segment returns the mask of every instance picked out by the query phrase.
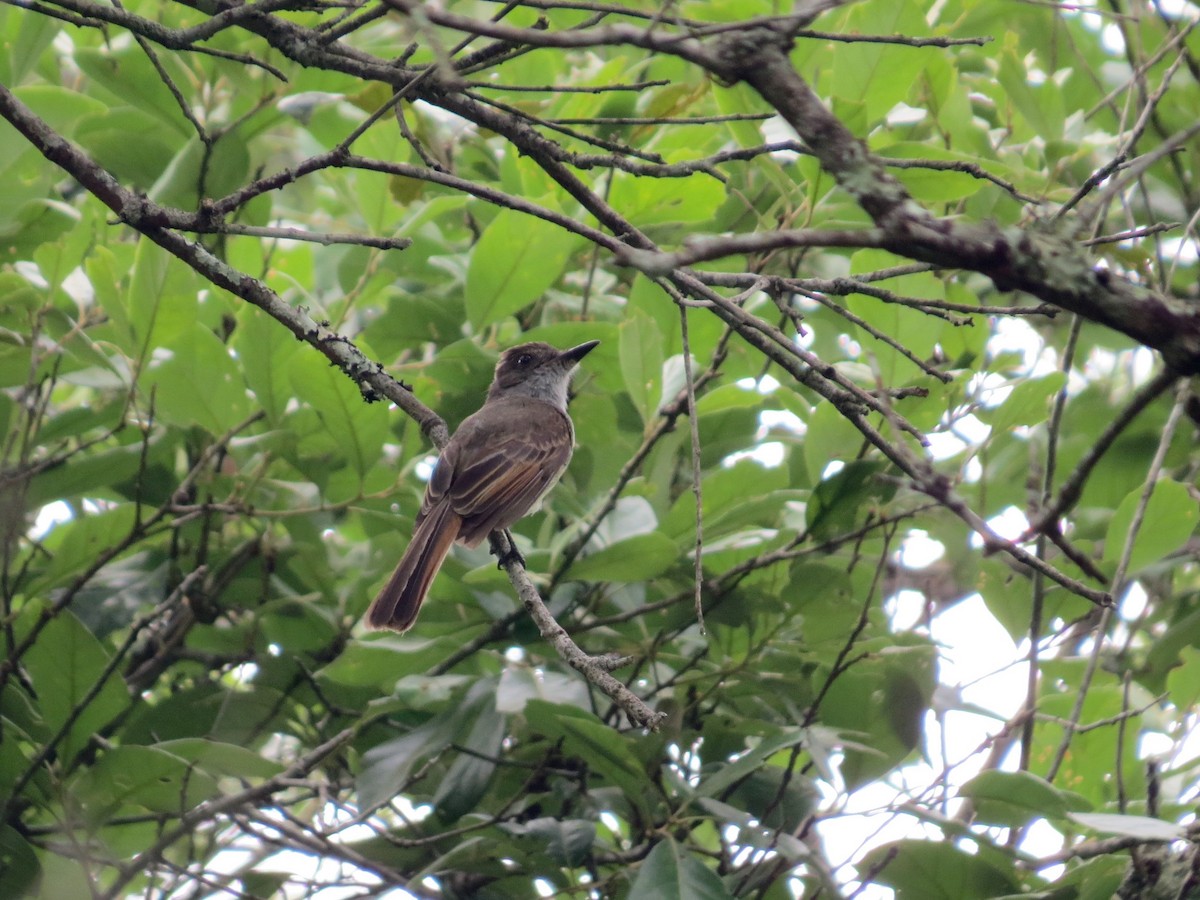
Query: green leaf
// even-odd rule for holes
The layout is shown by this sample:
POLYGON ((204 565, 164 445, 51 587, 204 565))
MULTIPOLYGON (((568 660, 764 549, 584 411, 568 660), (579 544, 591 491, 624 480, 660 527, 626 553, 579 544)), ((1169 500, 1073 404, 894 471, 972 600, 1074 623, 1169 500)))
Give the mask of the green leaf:
POLYGON ((1143 840, 1168 842, 1186 839, 1187 833, 1185 826, 1159 819, 1142 816, 1099 813, 1070 813, 1069 817, 1081 825, 1098 832, 1143 840))
POLYGON ((530 668, 508 667, 501 672, 495 700, 498 711, 509 713, 521 713, 530 700, 539 699, 554 703, 573 704, 581 706, 588 702, 587 685, 573 673, 569 674, 551 671, 543 671, 530 668))
POLYGON ((242 884, 242 889, 249 898, 260 898, 264 900, 280 896, 284 893, 284 887, 294 876, 288 872, 277 873, 256 871, 244 871, 239 873, 239 879, 242 884))
POLYGON ((850 741, 840 770, 847 784, 856 787, 893 769, 907 759, 919 744, 920 730, 936 681, 934 675, 935 650, 926 640, 908 634, 901 640, 909 646, 897 646, 895 641, 883 639, 861 643, 858 648, 869 656, 838 676, 829 686, 821 706, 821 723, 840 732, 850 741), (873 646, 880 655, 870 652, 873 646))
POLYGON ((453 741, 465 739, 468 728, 477 721, 480 711, 486 705, 490 705, 494 687, 490 680, 483 679, 475 683, 459 705, 454 705, 399 737, 378 744, 362 755, 362 765, 356 780, 360 803, 365 807, 373 807, 388 801, 396 795, 406 783, 413 768, 430 754, 442 750, 453 741))
POLYGON ((821 478, 832 461, 852 461, 858 457, 864 441, 861 433, 831 402, 818 403, 809 420, 803 450, 808 471, 813 479, 821 478))
POLYGON ((662 368, 664 359, 662 335, 655 320, 640 310, 634 308, 625 318, 620 327, 619 350, 620 370, 624 376, 625 387, 643 421, 648 423, 656 416, 661 392, 662 368))
POLYGON ((551 739, 562 738, 566 751, 585 761, 588 767, 621 788, 635 803, 642 804, 656 793, 641 764, 630 749, 629 738, 615 731, 584 710, 539 700, 530 700, 526 705, 524 714, 531 727, 551 739))
POLYGON ((471 255, 466 282, 466 311, 472 326, 477 329, 498 321, 535 301, 557 281, 579 240, 560 227, 541 219, 511 210, 501 210, 484 231, 471 255))
POLYGON ((217 780, 172 754, 154 748, 131 745, 113 748, 102 755, 97 763, 81 773, 71 789, 90 821, 97 825, 103 824, 119 810, 133 806, 156 812, 180 815, 218 794, 217 780))
POLYGON ((119 178, 142 190, 148 190, 156 181, 185 143, 185 138, 176 131, 162 128, 157 118, 139 108, 126 107, 111 109, 82 119, 75 133, 75 138, 94 160, 119 178), (130 134, 138 134, 138 140, 130 140, 130 134))
POLYGON ((497 767, 495 760, 500 756, 502 743, 507 733, 505 716, 497 711, 494 696, 485 699, 467 737, 461 744, 468 752, 459 753, 439 785, 431 801, 442 821, 452 823, 478 807, 491 782, 497 767))
POLYGON ((243 746, 202 738, 181 738, 155 744, 153 748, 184 760, 212 776, 231 776, 241 779, 264 779, 273 777, 285 769, 280 763, 266 758, 243 746))
POLYGON ((889 499, 895 492, 895 486, 875 477, 886 469, 886 463, 871 460, 848 463, 838 472, 820 482, 813 491, 806 513, 809 533, 818 540, 851 531, 860 520, 862 507, 874 502, 889 499))
POLYGON ((138 242, 134 260, 134 267, 125 300, 130 331, 127 348, 134 357, 146 358, 154 348, 174 343, 176 338, 196 328, 198 284, 193 273, 180 261, 147 239, 138 242))
POLYGON ((714 872, 672 839, 668 838, 657 843, 642 863, 629 895, 642 900, 732 900, 732 896, 714 872))
POLYGON ((196 322, 189 331, 172 342, 171 357, 156 366, 145 376, 146 382, 157 387, 156 410, 163 419, 182 426, 198 425, 213 435, 222 435, 246 419, 250 411, 242 375, 227 348, 208 327, 196 322))
POLYGON ((799 830, 806 819, 815 809, 821 793, 812 781, 798 772, 789 772, 781 766, 770 765, 753 772, 736 786, 728 797, 729 803, 748 812, 752 817, 768 829, 794 833, 799 830))
POLYGON ((444 642, 418 639, 409 634, 402 638, 394 636, 362 641, 352 640, 337 657, 317 673, 319 678, 341 685, 356 687, 369 687, 389 692, 402 673, 420 670, 443 656, 444 642))
MULTIPOLYGON (((85 73, 109 91, 114 98, 143 110, 154 113, 161 124, 165 124, 186 136, 190 128, 177 102, 151 61, 136 44, 130 42, 115 50, 111 44, 104 49, 80 48, 75 51, 73 59, 85 73)), ((187 83, 186 70, 176 59, 168 57, 168 67, 179 83, 187 83)))
POLYGON ((331 621, 331 617, 327 611, 311 601, 316 598, 289 598, 271 601, 262 605, 260 609, 260 619, 263 637, 272 644, 289 647, 293 653, 318 652, 327 647, 336 640, 337 629, 331 621))
MULTIPOLYGON (((1096 275, 1192 300, 1199 270, 1187 231, 1197 148, 1162 144, 1195 125, 1200 86, 1175 64, 1200 43, 1180 16, 1149 15, 1111 25, 1055 4, 840 4, 788 47, 787 62, 945 229, 944 251, 998 227, 1012 244, 974 267, 916 251, 901 228, 883 251, 818 242, 701 260, 692 274, 738 308, 685 307, 690 354, 711 379, 698 395, 706 580, 721 585, 700 635, 688 601, 695 522, 688 421, 641 447, 684 381, 679 299, 697 300, 696 282, 651 276, 584 238, 492 202, 501 189, 625 241, 670 251, 789 232, 871 236, 860 166, 820 164, 829 147, 805 133, 806 152, 767 148, 797 135, 747 82, 725 86, 685 51, 691 38, 711 48, 796 6, 771 0, 682 0, 651 28, 684 50, 604 44, 492 55, 469 78, 471 97, 425 91, 415 104, 337 64, 339 47, 424 70, 463 54, 426 27, 395 41, 399 18, 374 18, 375 4, 292 4, 275 22, 310 53, 267 52, 252 19, 212 19, 227 3, 64 4, 109 9, 102 30, 47 16, 63 3, 0 2, 0 81, 133 194, 205 213, 200 195, 226 194, 216 224, 300 230, 317 240, 178 231, 236 278, 254 278, 358 346, 453 426, 480 406, 500 348, 535 339, 562 347, 602 339, 576 378, 572 410, 580 446, 546 513, 518 525, 551 605, 587 653, 642 660, 613 674, 667 715, 660 732, 645 734, 548 647, 483 549, 452 553, 412 634, 367 634, 361 616, 410 535, 431 447, 412 418, 362 397, 356 377, 144 236, 6 121, 0 127, 0 612, 20 653, 0 694, 0 785, 19 844, 0 839, 1 896, 88 897, 134 875, 124 893, 236 890, 262 900, 300 885, 275 863, 308 857, 334 826, 328 803, 301 789, 252 793, 347 726, 350 738, 312 774, 379 827, 348 845, 417 888, 497 900, 533 894, 704 895, 705 889, 764 900, 843 893, 929 895, 1109 900, 1128 869, 1122 852, 1033 872, 997 843, 943 818, 939 777, 926 766, 936 706, 963 706, 938 652, 984 664, 962 597, 1029 644, 1030 582, 1003 547, 981 546, 943 497, 916 492, 857 421, 944 477, 972 519, 1023 508, 1048 463, 1046 418, 1058 395, 1067 401, 1052 460, 1061 482, 1130 401, 1145 376, 1137 296, 1079 328, 1039 303, 1035 282, 1096 275), (1088 234, 1035 232, 1130 140, 1146 98, 1121 89, 1138 63, 1155 100, 1152 125, 1136 137, 1142 189, 1105 230, 1135 237, 1085 245, 1088 234), (816 810, 841 813, 898 784, 930 845, 863 862, 871 817, 842 817, 853 842, 831 847, 832 882, 801 835, 816 810), (271 859, 228 860, 221 821, 167 847, 158 881, 137 866, 214 783, 273 844, 271 859), (884 408, 858 411, 819 394, 825 376, 847 378, 884 408), (158 35, 192 33, 210 53, 132 39, 126 17, 151 20, 158 35), (570 573, 555 561, 608 501, 615 501, 570 573), (213 434, 261 412, 218 457, 196 469, 213 434), (331 233, 413 240, 404 251, 328 240, 331 233), (59 599, 76 618, 20 642, 59 599), (925 536, 946 550, 933 566, 907 569, 925 536), (352 160, 328 152, 377 113, 388 118, 354 137, 352 160), (556 179, 539 161, 550 150, 579 180, 556 179), (76 722, 81 702, 107 665, 115 672, 76 722), (950 373, 941 385, 890 343, 950 373), (928 449, 898 428, 892 411, 932 439, 928 449), (929 849, 934 859, 905 882, 903 867, 929 849), (63 642, 61 629, 82 625, 87 647, 63 642), (888 35, 954 43, 914 49, 888 35), (596 145, 596 136, 626 143, 633 156, 596 145), (646 118, 642 125, 600 122, 612 113, 646 118)), ((1044 763, 1078 704, 1080 725, 1051 787, 1027 773, 984 773, 962 789, 980 828, 1018 828, 1042 818, 1064 833, 1097 836, 1067 812, 1145 812, 1150 785, 1139 735, 1184 736, 1200 694, 1200 571, 1187 552, 1200 538, 1179 486, 1196 496, 1195 436, 1180 431, 1152 473, 1171 401, 1150 402, 1100 459, 1070 515, 1070 542, 1110 572, 1129 526, 1113 516, 1142 483, 1165 477, 1136 550, 1147 597, 1120 625, 1129 658, 1089 671, 1072 649, 1039 655, 1035 758, 1044 763)), ((582 36, 591 11, 517 4, 504 23, 582 36)), ((1181 757, 1158 783, 1163 820, 1183 823, 1200 762, 1181 757)), ((1090 604, 1057 587, 1045 596, 1043 643, 1090 604)), ((312 895, 345 889, 346 872, 318 863, 300 873, 312 895)), ((971 772, 988 749, 949 753, 971 772)), ((488 16, 487 4, 454 3, 458 14, 488 16)))
MULTIPOLYGON (((921 360, 930 359, 946 329, 944 321, 899 302, 883 302, 876 298, 853 294, 844 301, 848 309, 857 315, 877 332, 887 336, 921 360)), ((869 365, 890 383, 926 377, 921 369, 897 349, 859 326, 856 330, 859 342, 869 356, 869 365)), ((944 301, 946 289, 943 281, 928 273, 918 273, 889 282, 889 289, 905 296, 936 301, 944 301)), ((851 267, 856 270, 878 260, 879 253, 864 251, 854 256, 851 267)))
POLYGON ((1018 426, 1031 426, 1048 420, 1054 400, 1066 382, 1066 375, 1058 370, 1041 378, 1025 380, 1014 387, 1007 397, 994 409, 980 416, 998 433, 1004 433, 1018 426))
MULTIPOLYGON (((55 734, 66 725, 63 739, 58 748, 58 757, 67 764, 89 743, 94 733, 99 732, 125 710, 130 698, 118 674, 102 677, 110 656, 95 637, 71 611, 63 610, 47 623, 23 658, 23 663, 38 699, 38 706, 48 729, 55 734)), ((26 634, 37 620, 37 608, 31 605, 18 620, 18 634, 26 634)))
POLYGON ((39 861, 41 865, 41 877, 37 886, 37 893, 31 896, 36 900, 58 900, 69 897, 89 897, 95 887, 94 868, 82 861, 51 853, 44 853, 39 861))
MULTIPOLYGON (((1117 779, 1113 769, 1119 764, 1128 796, 1137 797, 1146 789, 1146 767, 1137 757, 1136 749, 1126 743, 1122 754, 1121 728, 1109 727, 1081 730, 1072 737, 1071 752, 1064 757, 1058 778, 1087 800, 1093 808, 1102 809, 1117 799, 1113 783, 1117 779)), ((1125 716, 1122 722, 1125 733, 1135 733, 1148 726, 1137 713, 1141 708, 1153 706, 1153 698, 1146 695, 1135 680, 1130 686, 1123 685, 1120 676, 1110 672, 1097 672, 1089 689, 1083 697, 1082 712, 1078 712, 1079 694, 1077 690, 1065 691, 1046 688, 1039 700, 1040 709, 1048 716, 1063 718, 1078 714, 1080 722, 1093 722, 1125 716)), ((1079 659, 1058 663, 1044 662, 1042 671, 1044 684, 1053 686, 1059 678, 1067 685, 1076 685, 1086 661, 1079 659)))
MULTIPOLYGON (((381 460, 383 443, 388 433, 387 411, 383 404, 368 404, 352 381, 343 373, 314 352, 307 351, 291 356, 288 371, 295 395, 305 400, 317 414, 323 427, 321 433, 304 436, 318 455, 324 446, 336 446, 340 451, 341 459, 360 480, 381 460)), ((301 452, 306 451, 306 443, 301 443, 301 452)))
POLYGON ((62 23, 52 16, 44 15, 26 15, 19 9, 11 8, 0 12, 0 40, 6 51, 0 59, 4 77, 0 81, 10 88, 19 87, 33 68, 42 52, 48 47, 62 28, 62 23))
POLYGON ((35 748, 48 737, 47 731, 33 706, 33 699, 23 692, 11 687, 7 687, 0 697, 0 706, 5 714, 0 715, 0 727, 4 728, 5 740, 0 742, 0 803, 8 804, 12 799, 12 790, 27 772, 35 748), (13 713, 14 706, 18 710, 13 713))
POLYGON ((228 743, 247 743, 259 739, 265 730, 284 727, 281 712, 286 709, 281 692, 269 685, 253 683, 242 686, 240 690, 225 693, 221 698, 208 734, 213 739, 228 743))
POLYGON ((240 313, 232 344, 247 384, 273 425, 278 425, 282 422, 287 405, 292 397, 292 386, 287 377, 289 361, 302 347, 283 325, 255 307, 246 305, 240 313))
POLYGON ((148 192, 152 199, 163 205, 184 208, 195 208, 203 197, 219 197, 235 188, 244 181, 249 172, 251 162, 248 150, 237 129, 227 132, 210 148, 205 146, 198 137, 192 136, 172 158, 148 192))
POLYGON ((844 645, 845 635, 851 633, 860 612, 853 600, 855 596, 853 585, 846 573, 827 564, 811 562, 801 556, 792 567, 788 583, 796 586, 794 603, 803 613, 805 620, 805 642, 816 648, 828 647, 840 648, 844 645))
POLYGON ((610 202, 629 216, 643 224, 684 223, 700 222, 711 219, 726 197, 725 189, 721 182, 707 175, 695 175, 685 178, 660 179, 639 177, 621 172, 614 172, 613 186, 610 192, 610 202))
POLYGON ((572 580, 589 581, 631 582, 648 580, 666 572, 683 558, 675 542, 660 532, 654 531, 625 539, 579 559, 568 569, 566 577, 572 580))
POLYGON ((35 850, 16 829, 7 823, 0 825, 0 896, 18 898, 27 896, 41 876, 41 867, 35 850))
POLYGON ((524 822, 503 822, 498 826, 504 831, 517 837, 532 839, 557 865, 572 868, 584 865, 590 859, 596 836, 596 825, 594 821, 577 819, 559 820, 547 817, 541 817, 524 822))
MULTIPOLYGON (((1173 704, 1178 704, 1178 708, 1192 708, 1200 699, 1200 650, 1193 646, 1177 647, 1169 669, 1167 673, 1166 690, 1173 704)), ((1193 629, 1196 624, 1196 617, 1192 617, 1193 629)))
POLYGON ((716 796, 759 769, 769 758, 782 750, 790 749, 805 740, 808 732, 804 729, 790 728, 757 743, 755 747, 738 756, 736 760, 720 762, 713 772, 704 776, 695 791, 697 797, 716 796))
POLYGON ((1012 772, 989 770, 974 777, 960 788, 959 794, 974 799, 977 821, 1008 827, 1018 827, 1042 817, 1059 819, 1066 815, 1073 800, 1044 779, 1026 771, 1012 772))
MULTIPOLYGON (((1138 572, 1170 555, 1184 546, 1196 527, 1198 507, 1186 486, 1170 479, 1162 478, 1155 484, 1134 542, 1128 568, 1130 574, 1138 572)), ((1117 509, 1110 522, 1105 541, 1104 560, 1114 564, 1122 554, 1143 491, 1140 487, 1126 496, 1117 509)))
POLYGON ((728 384, 715 388, 697 399, 696 408, 699 416, 720 412, 732 409, 757 408, 763 406, 763 397, 757 390, 743 388, 740 384, 728 384))
POLYGON ((42 84, 23 87, 17 92, 17 96, 56 130, 69 134, 73 132, 77 122, 90 115, 101 114, 107 112, 107 105, 95 99, 58 85, 48 85, 42 84))
MULTIPOLYGON (((902 48, 874 43, 852 42, 830 55, 833 94, 839 102, 865 102, 865 112, 873 119, 884 115, 912 92, 923 63, 919 55, 908 53, 902 48)), ((913 5, 900 3, 878 9, 864 8, 853 10, 845 27, 875 33, 914 34, 923 33, 926 26, 919 8, 913 5)))
POLYGON ((1058 890, 1049 900, 1111 900, 1119 896, 1118 892, 1128 873, 1129 859, 1123 854, 1107 854, 1078 864, 1067 869, 1062 878, 1055 881, 1053 887, 1058 890))
POLYGON ((1028 64, 1021 57, 1021 51, 1013 34, 1006 35, 1005 52, 1001 55, 996 80, 1004 88, 1005 96, 1024 119, 1015 118, 1022 126, 1016 130, 1019 137, 1023 137, 1035 133, 1045 140, 1062 137, 1065 114, 1061 90, 1049 79, 1036 86, 1030 82, 1028 64))
POLYGON ((58 499, 111 496, 115 487, 127 482, 137 474, 143 462, 143 447, 137 443, 85 456, 77 456, 67 461, 65 465, 51 468, 39 474, 31 484, 27 499, 30 508, 35 508, 58 499))
POLYGON ((604 775, 630 793, 641 793, 649 788, 649 782, 641 765, 631 751, 626 739, 604 724, 582 718, 566 717, 561 720, 560 729, 567 738, 567 747, 587 761, 590 767, 604 775))
POLYGON ((942 841, 901 840, 876 848, 868 853, 856 868, 875 873, 873 881, 894 887, 897 900, 988 900, 1004 894, 1016 893, 1020 886, 1013 874, 987 861, 981 856, 967 853, 951 843, 942 841))
MULTIPOLYGON (((749 111, 760 111, 764 106, 761 96, 755 92, 747 85, 741 82, 725 86, 718 81, 712 93, 720 112, 724 114, 743 114, 749 111)), ((762 134, 759 123, 745 120, 735 120, 726 124, 727 130, 735 139, 740 147, 747 148, 762 145, 762 134)))
POLYGON ((698 798, 697 807, 722 826, 732 826, 738 829, 737 838, 738 844, 745 847, 769 851, 793 862, 799 862, 809 859, 812 855, 810 848, 787 831, 763 825, 753 816, 739 807, 711 798, 698 798))
MULTIPOLYGON (((801 499, 801 492, 789 493, 788 473, 782 466, 769 467, 747 457, 705 473, 702 484, 705 544, 711 544, 715 538, 738 530, 772 523, 783 499, 801 499)), ((661 526, 663 531, 679 542, 689 545, 694 541, 695 521, 695 495, 688 490, 680 494, 661 526)))

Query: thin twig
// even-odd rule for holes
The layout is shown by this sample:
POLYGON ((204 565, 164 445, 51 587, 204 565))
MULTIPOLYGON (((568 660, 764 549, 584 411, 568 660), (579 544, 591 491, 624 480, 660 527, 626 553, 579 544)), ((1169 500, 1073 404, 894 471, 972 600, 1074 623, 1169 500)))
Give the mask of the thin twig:
POLYGON ((488 89, 502 91, 548 93, 585 93, 592 94, 610 92, 638 92, 671 84, 670 80, 651 80, 642 82, 608 85, 577 85, 573 86, 561 85, 518 85, 496 82, 466 82, 465 87, 477 89, 488 89))
POLYGON ((1158 372, 1151 380, 1137 390, 1131 399, 1108 423, 1061 486, 1052 503, 1042 510, 1018 540, 1022 542, 1034 535, 1056 527, 1057 520, 1072 508, 1082 494, 1083 488, 1092 472, 1124 430, 1155 400, 1165 392, 1175 383, 1179 376, 1167 368, 1158 372))
POLYGON ((694 573, 694 610, 701 633, 705 632, 702 597, 703 591, 703 526, 704 522, 701 471, 701 449, 698 418, 696 411, 695 386, 687 319, 688 311, 686 307, 679 307, 682 353, 684 366, 687 413, 690 429, 692 464, 692 488, 694 496, 695 510, 694 573))
MULTIPOLYGON (((1154 456, 1147 471, 1143 489, 1132 518, 1124 536, 1124 542, 1112 583, 1114 596, 1121 597, 1126 587, 1126 577, 1134 546, 1176 429, 1185 409, 1190 387, 1186 381, 1180 384, 1176 392, 1176 401, 1169 415, 1154 456)), ((1063 726, 1064 734, 1046 774, 1047 780, 1053 780, 1066 756, 1090 686, 1095 676, 1105 645, 1105 639, 1112 614, 1112 606, 1105 606, 1095 627, 1093 645, 1069 721, 1063 726)))
POLYGON ((238 793, 204 802, 180 817, 177 825, 163 834, 129 863, 120 867, 117 876, 104 893, 103 900, 112 900, 124 896, 125 888, 143 871, 157 860, 175 842, 190 835, 200 825, 233 813, 244 806, 252 805, 289 787, 296 778, 307 775, 327 757, 345 745, 356 734, 355 729, 348 728, 306 753, 280 774, 238 793))
POLYGON ((614 655, 598 657, 589 655, 580 649, 550 612, 519 561, 511 552, 511 548, 503 532, 493 532, 491 539, 493 553, 501 560, 524 607, 539 629, 540 634, 569 666, 579 672, 623 710, 635 726, 655 731, 666 717, 666 713, 653 711, 623 683, 611 675, 612 671, 628 664, 629 659, 614 655))

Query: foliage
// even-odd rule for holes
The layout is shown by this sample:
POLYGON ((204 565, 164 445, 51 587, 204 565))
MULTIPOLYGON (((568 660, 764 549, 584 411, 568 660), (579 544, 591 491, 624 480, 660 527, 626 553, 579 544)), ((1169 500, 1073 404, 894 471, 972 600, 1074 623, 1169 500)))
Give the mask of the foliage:
POLYGON ((1194 7, 1120 0, 1090 12, 1049 4, 684 2, 273 2, 43 0, 0 7, 0 431, 0 806, 0 896, 319 896, 327 889, 437 897, 525 897, 540 893, 649 898, 861 896, 1184 896, 1193 878, 1187 805, 1197 791, 1192 708, 1200 694, 1200 607, 1196 573, 1196 404, 1183 377, 1200 370, 1196 317, 1200 46, 1194 7), (572 407, 579 450, 547 506, 515 529, 528 566, 501 573, 484 550, 453 553, 413 633, 368 635, 357 622, 405 546, 434 440, 478 406, 499 349, 524 339, 603 342, 585 361, 572 407), (597 660, 628 657, 615 674, 662 719, 656 731, 629 724, 635 709, 562 660, 515 597, 532 583, 568 636, 597 660), (975 657, 1019 675, 1009 697, 960 683, 953 666, 975 657))

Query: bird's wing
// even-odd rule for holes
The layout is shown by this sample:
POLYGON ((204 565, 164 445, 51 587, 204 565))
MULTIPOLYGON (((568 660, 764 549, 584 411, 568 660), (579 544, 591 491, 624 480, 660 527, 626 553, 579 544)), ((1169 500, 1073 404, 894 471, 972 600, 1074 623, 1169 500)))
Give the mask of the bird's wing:
POLYGON ((545 403, 536 410, 538 425, 532 428, 526 417, 531 412, 528 402, 496 407, 505 417, 488 416, 487 427, 479 428, 469 420, 458 431, 446 451, 453 451, 453 473, 446 486, 454 510, 463 520, 459 539, 470 546, 477 544, 492 530, 507 527, 523 517, 555 482, 567 465, 573 450, 573 434, 567 416, 545 403))

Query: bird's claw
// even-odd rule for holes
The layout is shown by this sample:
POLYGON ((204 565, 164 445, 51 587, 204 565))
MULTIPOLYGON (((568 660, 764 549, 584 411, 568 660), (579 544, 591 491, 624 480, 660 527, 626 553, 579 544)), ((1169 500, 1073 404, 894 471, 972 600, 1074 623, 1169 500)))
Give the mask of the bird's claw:
POLYGON ((527 568, 527 562, 525 558, 517 548, 515 540, 509 531, 505 529, 505 537, 507 542, 508 548, 498 559, 497 567, 502 570, 507 568, 510 563, 516 562, 523 568, 527 568))

